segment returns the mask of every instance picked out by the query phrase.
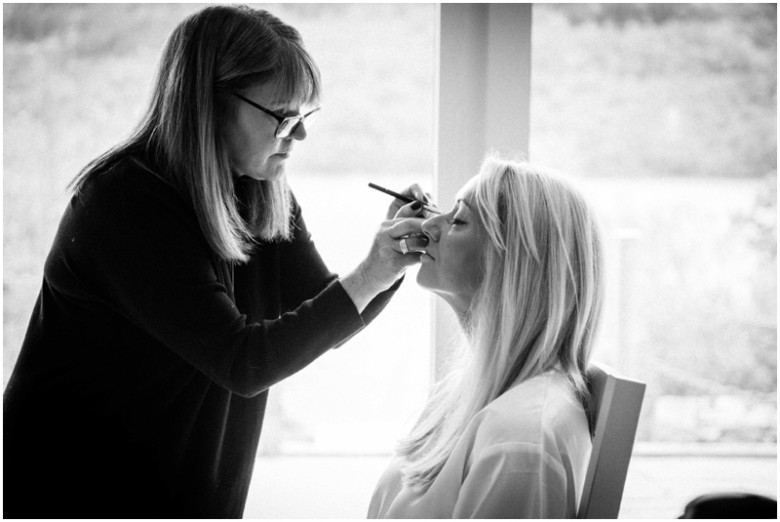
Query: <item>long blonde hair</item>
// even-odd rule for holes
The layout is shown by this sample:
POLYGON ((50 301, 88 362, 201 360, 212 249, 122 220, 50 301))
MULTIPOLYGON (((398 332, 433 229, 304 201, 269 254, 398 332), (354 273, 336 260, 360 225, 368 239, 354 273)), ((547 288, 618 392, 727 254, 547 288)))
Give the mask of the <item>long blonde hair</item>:
POLYGON ((245 214, 242 218, 236 195, 236 185, 221 127, 235 104, 228 93, 250 86, 269 82, 274 85, 275 99, 285 102, 315 103, 320 94, 320 76, 317 66, 305 49, 299 33, 269 13, 244 6, 210 6, 188 17, 171 34, 162 55, 151 103, 136 131, 127 140, 88 164, 70 184, 76 194, 92 175, 108 170, 128 156, 166 180, 191 202, 204 236, 216 254, 224 260, 240 262, 247 260, 255 237, 266 240, 287 239, 291 236, 291 193, 285 177, 246 185, 245 214))
POLYGON ((481 224, 487 232, 483 278, 467 313, 465 332, 470 345, 460 366, 435 387, 422 414, 411 432, 400 444, 397 452, 404 460, 402 467, 404 484, 409 487, 426 489, 435 479, 452 452, 459 437, 475 414, 517 382, 524 381, 556 367, 565 372, 588 413, 589 396, 585 375, 602 306, 602 249, 598 227, 586 202, 572 186, 560 177, 525 163, 500 160, 489 156, 482 165, 472 196, 481 224))

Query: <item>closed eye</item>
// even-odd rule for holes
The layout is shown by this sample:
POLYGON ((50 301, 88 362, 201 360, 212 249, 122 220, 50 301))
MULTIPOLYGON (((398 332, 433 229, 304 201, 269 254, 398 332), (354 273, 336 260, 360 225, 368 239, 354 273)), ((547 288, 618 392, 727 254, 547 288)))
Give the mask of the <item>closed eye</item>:
POLYGON ((460 207, 459 202, 456 202, 456 205, 452 210, 450 214, 451 217, 448 219, 448 223, 452 226, 459 226, 467 224, 467 222, 463 220, 463 213, 460 207))

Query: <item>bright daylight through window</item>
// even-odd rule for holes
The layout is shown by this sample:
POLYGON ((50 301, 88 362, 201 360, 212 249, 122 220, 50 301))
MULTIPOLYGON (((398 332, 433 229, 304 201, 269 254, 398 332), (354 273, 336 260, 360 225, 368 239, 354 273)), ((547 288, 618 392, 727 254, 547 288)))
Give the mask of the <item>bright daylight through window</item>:
MULTIPOLYGON (((573 176, 602 219, 606 252, 606 307, 594 357, 647 384, 634 453, 713 456, 722 451, 776 463, 777 413, 777 119, 776 4, 533 4, 531 11, 530 120, 511 116, 530 131, 529 160, 573 176)), ((41 283, 44 262, 70 195, 65 186, 84 165, 126 137, 146 106, 160 52, 173 27, 203 4, 4 4, 4 20, 4 387, 11 375, 41 283)), ((369 181, 399 191, 416 182, 433 192, 437 138, 439 4, 259 4, 299 31, 323 75, 322 107, 304 142, 297 142, 285 169, 315 243, 330 270, 343 275, 363 259, 392 199, 367 187, 369 181)), ((344 345, 271 389, 259 447, 259 462, 253 479, 265 496, 251 492, 245 516, 363 516, 369 493, 400 437, 408 433, 434 380, 433 328, 440 317, 430 293, 417 287, 414 268, 378 320, 344 345), (302 505, 298 498, 301 476, 311 481, 313 493, 343 506, 302 505), (332 466, 347 470, 333 479, 332 466)), ((673 514, 677 506, 633 506, 635 514, 673 514)), ((746 464, 746 482, 761 483, 753 463, 746 464)), ((501 54, 492 49, 492 71, 501 70, 501 54)), ((455 111, 466 134, 472 121, 455 111)), ((453 149, 453 162, 467 153, 453 149)))
POLYGON ((757 444, 776 442, 776 313, 776 32, 774 6, 767 4, 639 4, 583 5, 535 5, 534 12, 530 158, 583 178, 583 186, 603 217, 609 250, 607 315, 596 356, 648 383, 637 440, 670 443, 712 442, 757 444))
MULTIPOLYGON (((530 159, 580 176, 605 220, 611 264, 607 315, 598 355, 649 383, 638 440, 664 442, 772 442, 776 440, 776 31, 766 5, 680 5, 635 6, 541 5, 534 6, 530 159)), ((38 288, 42 263, 66 200, 65 185, 83 164, 125 134, 142 109, 158 52, 170 28, 194 7, 183 5, 145 7, 96 5, 75 9, 52 5, 31 13, 23 6, 5 6, 5 129, 5 175, 4 380, 12 368, 38 288), (100 27, 122 17, 121 33, 108 37, 100 27), (103 67, 109 61, 123 66, 103 67), (46 172, 49 177, 25 175, 46 172)), ((278 15, 300 29, 323 72, 325 90, 319 121, 289 163, 290 178, 322 254, 333 270, 342 273, 360 259, 388 200, 365 186, 368 180, 399 189, 416 180, 432 188, 435 5, 352 6, 354 5, 278 5, 278 15)), ((265 452, 387 452, 407 426, 429 383, 430 298, 408 283, 379 322, 348 346, 274 389, 261 450, 265 452)))

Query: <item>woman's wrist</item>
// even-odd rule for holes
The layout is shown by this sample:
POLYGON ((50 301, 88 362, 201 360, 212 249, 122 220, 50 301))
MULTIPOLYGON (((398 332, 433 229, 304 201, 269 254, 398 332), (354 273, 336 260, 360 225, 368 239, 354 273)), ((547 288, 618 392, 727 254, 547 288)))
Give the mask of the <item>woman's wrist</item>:
POLYGON ((359 313, 362 313, 366 306, 383 290, 375 285, 366 275, 363 265, 362 264, 340 280, 341 284, 344 289, 353 302, 359 313))

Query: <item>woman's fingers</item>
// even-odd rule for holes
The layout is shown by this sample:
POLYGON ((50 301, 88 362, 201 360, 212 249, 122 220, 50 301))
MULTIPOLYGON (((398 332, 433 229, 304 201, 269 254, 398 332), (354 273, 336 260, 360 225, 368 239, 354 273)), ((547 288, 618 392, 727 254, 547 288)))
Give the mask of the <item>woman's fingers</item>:
POLYGON ((409 196, 416 200, 426 204, 429 203, 429 198, 420 186, 416 182, 407 188, 404 194, 409 196))
POLYGON ((418 184, 413 184, 403 191, 403 195, 413 198, 415 202, 407 203, 395 198, 389 207, 387 220, 382 224, 376 236, 370 252, 363 264, 365 273, 369 280, 379 288, 386 288, 399 277, 403 274, 407 267, 419 263, 420 253, 428 242, 422 231, 422 224, 427 214, 424 204, 429 204, 431 200, 418 184))
POLYGON ((391 223, 387 229, 390 238, 395 239, 399 239, 406 236, 415 235, 424 235, 422 231, 422 224, 424 220, 422 218, 412 217, 411 218, 407 218, 395 220, 391 223))
POLYGON ((422 202, 424 206, 422 211, 419 215, 426 218, 439 212, 432 212, 427 209, 438 209, 437 205, 434 201, 432 195, 428 192, 424 192, 422 188, 417 184, 413 184, 408 189, 408 194, 416 200, 422 202))
POLYGON ((406 218, 408 219, 384 221, 375 237, 374 241, 368 255, 361 265, 367 282, 377 288, 386 289, 404 273, 407 267, 419 262, 419 255, 404 255, 399 239, 394 236, 391 230, 401 233, 419 230, 422 219, 416 218, 406 218))
POLYGON ((387 230, 388 236, 391 241, 391 247, 397 252, 411 258, 413 263, 419 261, 419 256, 415 255, 407 256, 410 254, 418 254, 424 251, 425 247, 428 243, 428 238, 422 231, 421 227, 423 220, 422 218, 412 218, 400 219, 391 224, 387 230))
MULTIPOLYGON (((425 192, 418 183, 414 183, 400 193, 426 205, 434 207, 437 206, 432 202, 432 198, 430 194, 425 192)), ((407 208, 414 203, 408 203, 396 198, 393 201, 388 209, 387 215, 387 219, 391 219, 395 217, 409 217, 405 214, 400 216, 398 214, 402 209, 407 208)), ((415 216, 421 211, 425 213, 424 209, 415 209, 415 216)))
POLYGON ((417 217, 422 217, 424 211, 423 204, 418 201, 414 201, 416 202, 409 203, 400 207, 393 217, 396 219, 402 218, 417 217))
POLYGON ((400 252, 405 255, 410 254, 418 254, 424 252, 429 240, 427 236, 414 235, 416 236, 407 236, 399 239, 399 244, 400 252))

